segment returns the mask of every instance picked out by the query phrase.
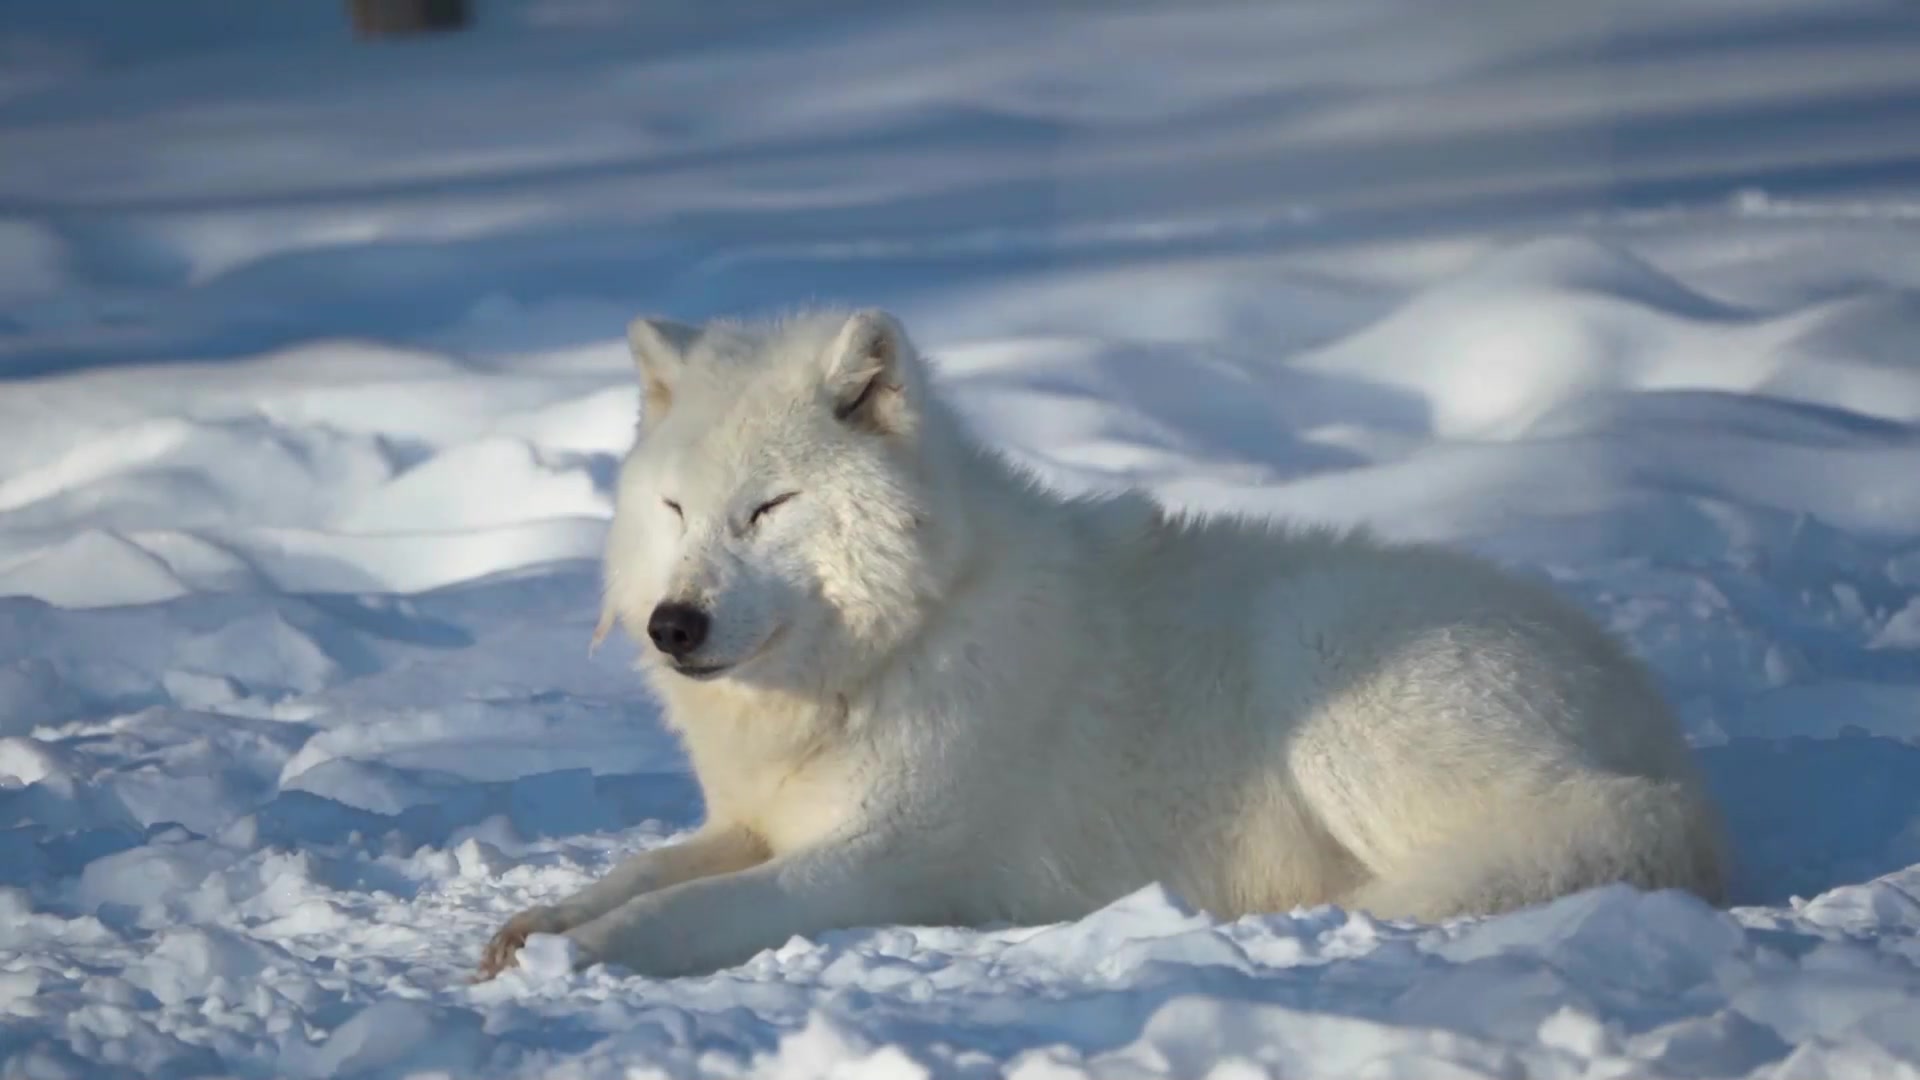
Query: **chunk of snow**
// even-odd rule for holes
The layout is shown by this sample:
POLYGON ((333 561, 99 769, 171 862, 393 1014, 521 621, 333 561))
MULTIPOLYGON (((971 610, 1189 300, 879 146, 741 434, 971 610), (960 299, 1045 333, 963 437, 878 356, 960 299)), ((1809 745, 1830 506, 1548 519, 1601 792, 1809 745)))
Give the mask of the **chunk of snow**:
POLYGON ((582 954, 572 939, 562 934, 537 933, 528 936, 518 956, 518 966, 531 980, 546 981, 571 977, 582 954))

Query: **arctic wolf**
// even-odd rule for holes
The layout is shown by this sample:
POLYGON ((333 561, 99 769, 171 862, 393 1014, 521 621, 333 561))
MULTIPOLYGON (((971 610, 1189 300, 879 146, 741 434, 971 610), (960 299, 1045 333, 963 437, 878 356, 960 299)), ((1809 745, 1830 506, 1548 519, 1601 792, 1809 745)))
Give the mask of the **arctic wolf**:
POLYGON ((629 329, 643 392, 644 432, 623 464, 606 556, 602 635, 616 621, 643 644, 643 668, 689 752, 709 817, 686 841, 637 855, 565 902, 516 915, 486 948, 483 977, 510 963, 529 932, 565 933, 583 965, 605 960, 656 976, 714 971, 801 935, 863 925, 1037 923, 1072 919, 1153 881, 1219 917, 1329 903, 1386 917, 1428 920, 1509 909, 1611 881, 1721 895, 1717 828, 1675 724, 1645 673, 1599 628, 1548 591, 1463 555, 1340 532, 1171 514, 1140 494, 1077 500, 1055 495, 967 435, 895 318, 864 311, 699 328, 643 318, 629 329))

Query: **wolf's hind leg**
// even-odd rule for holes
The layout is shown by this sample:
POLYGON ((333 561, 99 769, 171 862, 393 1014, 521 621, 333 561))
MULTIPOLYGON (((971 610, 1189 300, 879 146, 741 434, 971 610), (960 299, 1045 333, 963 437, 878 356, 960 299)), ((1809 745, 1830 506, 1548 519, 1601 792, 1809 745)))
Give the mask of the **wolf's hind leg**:
POLYGON ((1717 904, 1723 900, 1722 862, 1717 823, 1698 796, 1679 783, 1640 777, 1605 777, 1571 780, 1556 786, 1535 803, 1507 810, 1476 828, 1458 830, 1451 840, 1412 855, 1396 864, 1377 868, 1372 878, 1338 900, 1341 906, 1383 917, 1435 921, 1460 915, 1497 913, 1617 881, 1645 889, 1682 888, 1717 904))

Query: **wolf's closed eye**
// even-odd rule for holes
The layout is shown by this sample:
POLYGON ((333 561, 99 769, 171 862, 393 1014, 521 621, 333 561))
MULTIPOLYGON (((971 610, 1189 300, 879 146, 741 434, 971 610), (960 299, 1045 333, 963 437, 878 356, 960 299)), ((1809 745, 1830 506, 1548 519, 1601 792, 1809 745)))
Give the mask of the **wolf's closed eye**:
POLYGON ((765 516, 775 509, 797 496, 799 492, 787 492, 763 503, 754 509, 749 518, 749 527, 758 525, 765 516))

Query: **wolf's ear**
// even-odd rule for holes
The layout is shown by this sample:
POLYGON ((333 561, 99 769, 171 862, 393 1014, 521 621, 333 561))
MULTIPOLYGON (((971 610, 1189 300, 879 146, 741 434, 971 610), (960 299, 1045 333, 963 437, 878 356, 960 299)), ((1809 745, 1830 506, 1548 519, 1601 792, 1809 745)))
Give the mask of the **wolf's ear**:
POLYGON ((660 318, 642 317, 632 321, 628 328, 628 339, 639 370, 643 391, 645 417, 652 422, 661 419, 671 405, 673 387, 684 364, 686 351, 700 334, 698 328, 660 318))
POLYGON ((912 423, 909 383, 914 379, 912 346, 898 320, 884 311, 868 310, 851 315, 828 350, 826 383, 836 418, 845 423, 881 433, 903 434, 912 423))

